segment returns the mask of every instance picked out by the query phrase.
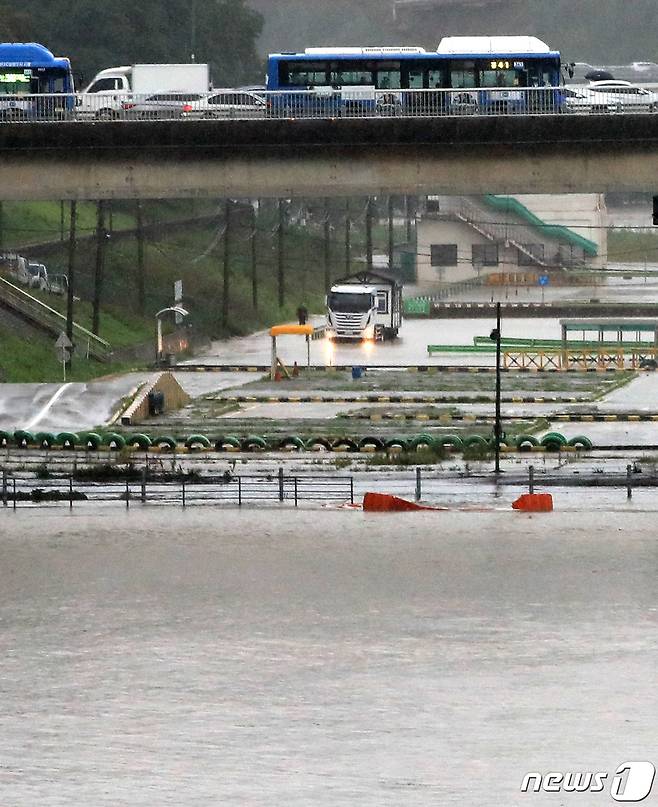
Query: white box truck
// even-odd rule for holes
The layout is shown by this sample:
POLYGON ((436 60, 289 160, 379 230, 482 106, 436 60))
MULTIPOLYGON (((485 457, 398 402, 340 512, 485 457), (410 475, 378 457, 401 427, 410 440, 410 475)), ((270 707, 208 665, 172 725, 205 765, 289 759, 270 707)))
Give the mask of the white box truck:
POLYGON ((209 66, 205 64, 190 63, 188 64, 141 64, 108 68, 99 72, 83 92, 77 96, 76 107, 78 116, 102 119, 114 119, 120 117, 125 104, 145 99, 149 96, 158 93, 207 93, 210 88, 209 66))
POLYGON ((402 324, 402 286, 395 278, 383 273, 367 271, 339 280, 331 289, 327 297, 327 315, 325 334, 330 339, 370 340, 395 339, 402 324))

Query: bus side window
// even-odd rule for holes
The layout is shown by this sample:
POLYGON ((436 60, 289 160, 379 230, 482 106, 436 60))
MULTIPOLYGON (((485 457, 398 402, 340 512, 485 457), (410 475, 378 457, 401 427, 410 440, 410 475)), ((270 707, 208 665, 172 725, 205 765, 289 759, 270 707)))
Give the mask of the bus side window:
POLYGON ((475 61, 465 60, 463 61, 453 61, 451 67, 451 87, 459 89, 472 88, 476 87, 476 80, 475 61))
POLYGON ((446 86, 442 70, 438 69, 430 69, 428 72, 428 89, 440 89, 446 86))
POLYGON ((408 74, 408 89, 422 89, 424 85, 423 78, 424 80, 424 71, 421 69, 409 69, 408 74))
POLYGON ((378 66, 376 77, 376 85, 377 89, 401 89, 401 71, 399 63, 383 63, 378 66))

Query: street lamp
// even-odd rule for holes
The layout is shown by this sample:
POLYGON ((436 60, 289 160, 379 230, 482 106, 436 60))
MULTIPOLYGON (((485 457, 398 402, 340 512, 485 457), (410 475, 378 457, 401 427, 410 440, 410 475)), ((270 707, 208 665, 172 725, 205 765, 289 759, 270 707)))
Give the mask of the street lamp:
POLYGON ((496 384, 495 407, 494 442, 495 448, 495 473, 500 475, 500 445, 502 437, 501 418, 501 302, 496 303, 496 313, 497 317, 496 328, 491 331, 490 339, 496 343, 496 384))
POLYGON ((155 357, 156 361, 156 365, 160 363, 163 351, 162 319, 165 314, 170 313, 184 317, 188 316, 189 312, 181 306, 178 305, 165 308, 156 313, 156 353, 155 357))

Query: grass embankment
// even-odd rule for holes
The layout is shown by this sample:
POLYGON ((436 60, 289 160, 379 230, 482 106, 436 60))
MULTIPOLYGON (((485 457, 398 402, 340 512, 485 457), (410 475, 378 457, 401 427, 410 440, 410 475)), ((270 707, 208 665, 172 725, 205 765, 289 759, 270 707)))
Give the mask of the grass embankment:
POLYGON ((631 263, 635 262, 640 263, 656 263, 658 259, 658 233, 619 229, 610 231, 608 235, 608 262, 614 262, 631 263))
MULTIPOLYGON (((105 262, 99 335, 118 348, 147 344, 154 338, 154 313, 173 303, 173 286, 176 280, 183 280, 185 306, 190 312, 189 322, 196 333, 211 338, 245 334, 278 322, 294 321, 297 307, 302 303, 311 311, 322 310, 324 293, 324 256, 321 226, 286 226, 284 241, 284 305, 279 307, 277 210, 273 204, 262 205, 256 220, 255 250, 256 254, 257 305, 252 304, 252 270, 251 215, 248 207, 235 208, 231 215, 228 285, 228 317, 222 317, 224 289, 224 223, 218 203, 196 203, 188 201, 144 203, 144 224, 217 214, 213 221, 149 232, 144 244, 144 302, 140 305, 139 293, 137 236, 121 234, 117 231, 135 228, 134 203, 115 203, 112 217, 115 237, 108 240, 105 262)), ((36 334, 28 339, 12 337, 11 331, 0 327, 0 371, 7 381, 45 381, 61 379, 61 370, 50 338, 36 334)), ((3 206, 5 247, 56 240, 60 232, 60 205, 56 203, 7 203, 3 206)), ((90 329, 96 255, 95 239, 80 240, 76 251, 75 320, 90 329)), ((44 259, 51 273, 66 273, 69 246, 64 241, 60 246, 49 248, 44 259)), ((332 278, 345 274, 344 250, 338 228, 333 230, 330 253, 332 278)), ((74 379, 104 375, 118 367, 74 360, 74 379)), ((96 225, 96 205, 79 204, 79 234, 94 233, 96 225)), ((65 299, 44 293, 42 300, 61 313, 65 313, 65 299)), ((360 254, 358 230, 353 231, 354 256, 360 254)), ((21 250, 31 258, 40 259, 37 253, 21 250)))

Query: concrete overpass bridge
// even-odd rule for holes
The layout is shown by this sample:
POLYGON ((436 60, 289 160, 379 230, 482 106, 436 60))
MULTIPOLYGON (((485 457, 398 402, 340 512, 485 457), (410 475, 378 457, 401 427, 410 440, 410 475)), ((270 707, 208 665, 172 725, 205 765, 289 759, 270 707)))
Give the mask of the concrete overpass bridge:
POLYGON ((655 192, 658 184, 658 114, 589 115, 493 116, 476 117, 179 121, 131 121, 0 124, 0 198, 4 200, 44 200, 217 197, 259 197, 334 196, 400 193, 418 194, 551 193, 626 191, 655 192))

